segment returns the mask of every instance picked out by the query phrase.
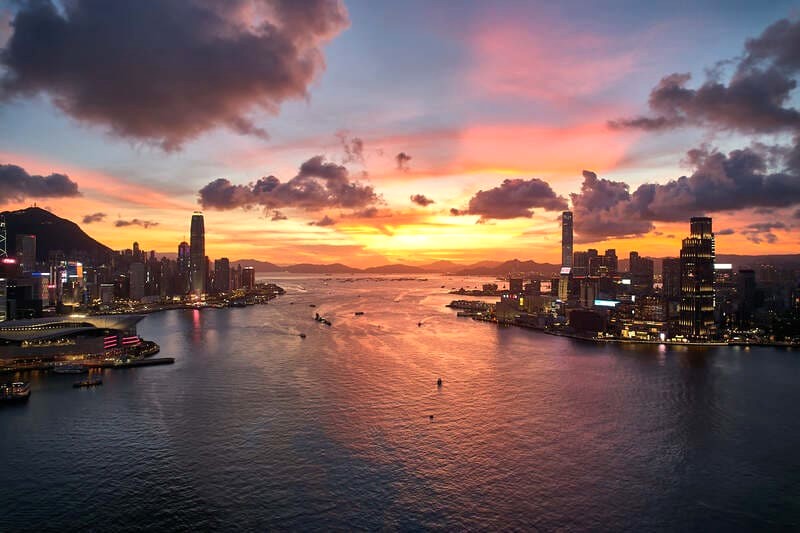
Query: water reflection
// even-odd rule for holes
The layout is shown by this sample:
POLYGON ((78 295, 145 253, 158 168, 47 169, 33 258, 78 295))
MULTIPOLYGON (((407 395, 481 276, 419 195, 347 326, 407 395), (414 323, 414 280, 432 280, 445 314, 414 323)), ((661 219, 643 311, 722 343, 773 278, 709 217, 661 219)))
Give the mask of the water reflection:
POLYGON ((313 529, 613 529, 617 530, 753 528, 769 517, 773 526, 790 526, 800 500, 800 488, 782 482, 796 465, 790 443, 800 437, 793 412, 800 396, 796 382, 800 361, 787 352, 760 351, 757 358, 727 347, 708 351, 678 346, 599 345, 457 318, 444 305, 452 299, 439 286, 479 285, 483 280, 378 281, 307 278, 279 281, 290 293, 268 305, 240 309, 175 311, 146 317, 139 332, 160 342, 163 355, 177 358, 174 366, 107 372, 107 384, 88 394, 74 393, 68 381, 30 373, 36 385, 29 405, 21 409, 0 409, 0 454, 5 459, 0 482, 5 519, 33 529, 85 527, 163 529, 313 529), (314 311, 334 319, 331 328, 313 321, 314 311), (750 517, 728 513, 731 500, 750 517))

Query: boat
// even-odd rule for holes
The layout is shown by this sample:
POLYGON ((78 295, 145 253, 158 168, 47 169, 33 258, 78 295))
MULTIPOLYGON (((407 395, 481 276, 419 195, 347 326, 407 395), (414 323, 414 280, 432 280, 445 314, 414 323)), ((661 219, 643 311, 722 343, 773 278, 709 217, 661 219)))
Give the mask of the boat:
POLYGON ((316 306, 316 304, 309 304, 310 309, 311 308, 315 308, 316 306))
POLYGON ((437 381, 437 387, 442 387, 443 382, 441 378, 438 378, 437 381))
POLYGON ((306 334, 304 333, 299 333, 299 337, 302 338, 306 338, 306 334))
POLYGON ((364 312, 362 311, 358 311, 354 313, 356 315, 354 316, 359 316, 364 315, 364 312))
POLYGON ((31 392, 29 384, 25 382, 12 382, 14 383, 0 385, 0 401, 5 402, 19 402, 28 400, 31 392))
POLYGON ((95 377, 91 378, 88 378, 74 383, 73 386, 75 388, 94 387, 95 386, 102 385, 103 381, 101 377, 95 377))
POLYGON ((87 367, 77 364, 57 364, 52 368, 53 372, 60 374, 79 374, 88 373, 87 367))

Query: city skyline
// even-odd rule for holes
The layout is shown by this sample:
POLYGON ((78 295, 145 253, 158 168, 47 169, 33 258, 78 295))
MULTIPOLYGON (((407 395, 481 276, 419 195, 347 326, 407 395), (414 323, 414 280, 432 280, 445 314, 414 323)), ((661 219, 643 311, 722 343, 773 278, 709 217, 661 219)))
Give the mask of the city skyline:
MULTIPOLYGON (((111 28, 125 16, 134 21, 124 36, 128 44, 148 39, 147 14, 74 3, 71 18, 42 4, 0 8, 0 41, 4 47, 0 117, 0 180, 8 191, 0 210, 19 209, 34 203, 81 224, 90 235, 116 249, 145 238, 158 253, 171 253, 186 236, 185 213, 201 209, 207 222, 206 248, 210 257, 250 258, 281 263, 342 262, 359 268, 390 263, 425 264, 444 259, 466 264, 485 259, 529 258, 559 264, 560 212, 575 211, 575 247, 636 250, 644 256, 671 257, 690 216, 713 216, 719 235, 726 235, 724 253, 779 254, 797 251, 800 196, 797 184, 796 62, 792 54, 800 29, 789 4, 742 4, 736 14, 708 5, 673 11, 658 3, 645 14, 622 2, 612 14, 567 3, 558 7, 507 3, 491 9, 473 5, 456 14, 445 6, 418 5, 402 17, 384 17, 386 7, 356 2, 320 2, 303 15, 321 24, 305 26, 285 13, 252 11, 258 3, 241 0, 235 13, 212 11, 214 23, 240 37, 255 34, 248 22, 275 19, 282 30, 305 35, 295 56, 280 58, 295 77, 290 87, 224 84, 203 89, 210 109, 180 108, 182 118, 167 116, 187 96, 175 87, 197 75, 188 66, 165 81, 167 93, 157 100, 138 79, 130 80, 143 93, 130 103, 167 115, 145 120, 113 98, 92 105, 102 94, 90 58, 79 56, 89 45, 78 37, 85 21, 102 20, 111 28), (36 74, 49 65, 27 64, 24 35, 36 35, 46 17, 57 17, 77 55, 69 69, 50 78, 36 74), (385 35, 392 45, 364 53, 362 45, 375 39, 372 23, 387 18, 385 35), (702 27, 693 42, 674 43, 672 29, 702 27), (392 54, 397 46, 427 58, 420 64, 392 54), (464 24, 465 35, 457 35, 445 22, 449 16, 464 24), (552 35, 552 24, 559 23, 564 35, 552 35), (397 84, 402 68, 413 73, 397 84), (386 70, 394 57, 398 72, 386 70), (464 88, 454 100, 454 84, 464 88)), ((143 75, 181 59, 189 39, 207 42, 200 28, 163 43, 173 51, 166 59, 138 57, 124 44, 115 49, 123 74, 135 66, 143 75)), ((190 17, 203 15, 203 5, 165 3, 161 9, 190 17)), ((234 38, 217 46, 246 46, 234 38)))

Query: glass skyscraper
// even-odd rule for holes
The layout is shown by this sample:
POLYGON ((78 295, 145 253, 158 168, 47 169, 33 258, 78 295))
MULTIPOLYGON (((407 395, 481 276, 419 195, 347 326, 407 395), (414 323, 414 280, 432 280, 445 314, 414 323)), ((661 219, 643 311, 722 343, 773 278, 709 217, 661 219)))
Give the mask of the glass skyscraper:
POLYGON ((199 212, 195 212, 192 216, 191 222, 190 243, 190 268, 191 292, 198 296, 206 292, 206 288, 207 266, 205 254, 204 219, 203 214, 199 212))

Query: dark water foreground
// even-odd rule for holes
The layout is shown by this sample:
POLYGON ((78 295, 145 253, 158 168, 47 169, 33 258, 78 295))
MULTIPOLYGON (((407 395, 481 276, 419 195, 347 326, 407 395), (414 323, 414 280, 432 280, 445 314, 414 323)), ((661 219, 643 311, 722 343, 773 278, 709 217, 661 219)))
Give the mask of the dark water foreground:
POLYGON ((110 531, 147 528, 165 530, 519 529, 524 530, 735 530, 800 528, 800 352, 780 349, 721 348, 701 350, 596 345, 456 318, 440 285, 462 286, 462 281, 433 277, 428 281, 282 279, 290 293, 268 305, 237 309, 167 312, 146 317, 139 332, 162 345, 161 355, 177 359, 173 366, 106 371, 102 388, 73 390, 74 377, 32 374, 33 396, 27 405, 0 408, 0 531, 91 529, 110 531), (330 328, 311 320, 316 311, 334 322, 330 328))

